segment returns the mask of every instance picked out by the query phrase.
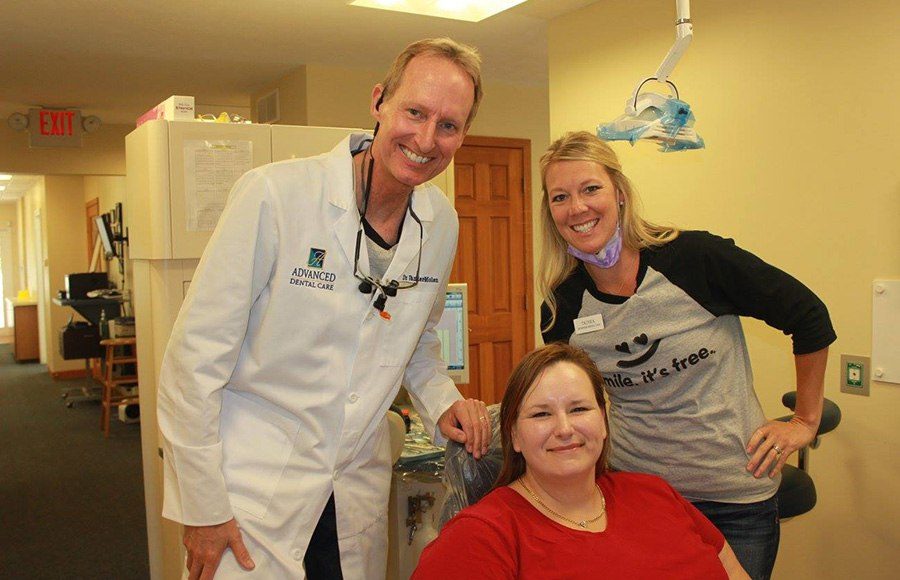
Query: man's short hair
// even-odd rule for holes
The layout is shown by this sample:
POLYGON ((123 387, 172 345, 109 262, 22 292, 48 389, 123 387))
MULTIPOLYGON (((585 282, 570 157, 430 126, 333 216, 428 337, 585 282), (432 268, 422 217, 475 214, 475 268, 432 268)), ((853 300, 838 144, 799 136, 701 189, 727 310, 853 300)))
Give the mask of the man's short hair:
POLYGON ((381 84, 383 88, 382 99, 385 101, 389 100, 399 85, 406 68, 411 60, 417 56, 436 56, 448 59, 459 67, 470 76, 474 85, 474 97, 473 104, 466 121, 466 128, 470 126, 476 115, 483 93, 481 75, 481 58, 475 48, 455 41, 446 37, 441 38, 425 39, 411 43, 395 59, 387 75, 381 84))

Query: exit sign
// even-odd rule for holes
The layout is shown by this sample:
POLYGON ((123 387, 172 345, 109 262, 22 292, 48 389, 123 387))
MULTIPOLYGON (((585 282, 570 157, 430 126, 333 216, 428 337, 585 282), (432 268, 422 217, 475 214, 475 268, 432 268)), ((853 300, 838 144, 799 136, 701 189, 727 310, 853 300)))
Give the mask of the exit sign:
POLYGON ((33 108, 29 111, 30 147, 81 147, 83 130, 81 110, 75 109, 65 109, 33 108))

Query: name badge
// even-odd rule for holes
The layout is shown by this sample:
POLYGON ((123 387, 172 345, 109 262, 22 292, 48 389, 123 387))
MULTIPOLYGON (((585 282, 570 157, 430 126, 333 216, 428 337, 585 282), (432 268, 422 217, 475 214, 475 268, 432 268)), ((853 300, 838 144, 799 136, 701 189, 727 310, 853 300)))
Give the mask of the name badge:
POLYGON ((599 313, 594 315, 575 319, 574 322, 575 334, 584 334, 599 330, 604 328, 604 324, 602 314, 599 313))

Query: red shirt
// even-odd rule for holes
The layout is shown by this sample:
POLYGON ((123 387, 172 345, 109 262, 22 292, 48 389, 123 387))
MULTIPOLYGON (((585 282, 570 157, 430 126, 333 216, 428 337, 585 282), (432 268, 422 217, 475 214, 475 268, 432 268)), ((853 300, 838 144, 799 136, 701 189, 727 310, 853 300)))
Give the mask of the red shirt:
POLYGON ((475 578, 498 579, 513 578, 546 580, 556 578, 701 579, 728 578, 718 556, 724 545, 724 537, 700 512, 659 477, 643 474, 619 472, 605 474, 597 480, 606 498, 607 529, 599 533, 570 529, 550 519, 508 486, 494 490, 476 504, 463 510, 442 529, 438 538, 425 548, 412 578, 418 580, 475 578))

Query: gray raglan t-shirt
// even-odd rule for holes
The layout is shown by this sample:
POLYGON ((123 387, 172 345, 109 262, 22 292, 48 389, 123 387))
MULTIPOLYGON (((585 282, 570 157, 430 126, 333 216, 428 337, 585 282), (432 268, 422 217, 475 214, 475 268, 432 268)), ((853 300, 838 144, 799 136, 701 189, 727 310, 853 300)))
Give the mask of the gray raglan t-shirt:
MULTIPOLYGON (((750 459, 745 449, 752 433, 767 421, 753 388, 752 370, 739 316, 754 316, 792 336, 795 354, 815 352, 836 339, 824 304, 800 282, 726 240, 705 232, 688 231, 662 247, 641 251, 637 291, 630 298, 600 293, 581 265, 556 289, 557 317, 553 327, 544 332, 545 343, 562 340, 585 349, 601 369, 610 403, 610 463, 613 469, 658 474, 689 500, 747 503, 769 499, 777 490, 779 480, 757 479, 744 468, 750 459), (604 329, 575 334, 574 319, 602 315, 604 329)), ((544 320, 549 320, 549 310, 543 305, 544 320)))

